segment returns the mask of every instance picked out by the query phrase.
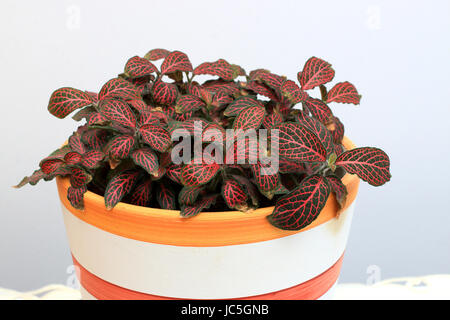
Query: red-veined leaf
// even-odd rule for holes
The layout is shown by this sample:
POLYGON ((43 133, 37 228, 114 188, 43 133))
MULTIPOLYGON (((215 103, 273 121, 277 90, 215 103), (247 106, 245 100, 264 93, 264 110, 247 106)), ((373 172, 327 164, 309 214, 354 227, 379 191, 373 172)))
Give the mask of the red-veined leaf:
POLYGON ((84 209, 84 202, 83 198, 84 194, 87 190, 87 189, 86 185, 84 185, 79 188, 75 188, 71 186, 68 189, 67 194, 67 198, 72 206, 77 209, 81 210, 84 209))
POLYGON ((325 124, 329 124, 331 120, 333 115, 331 110, 326 103, 319 99, 317 99, 309 97, 306 101, 303 102, 303 106, 307 108, 306 109, 310 111, 313 116, 321 122, 325 124))
POLYGON ((331 131, 333 136, 334 142, 338 144, 340 144, 341 143, 344 136, 344 126, 340 120, 336 117, 334 117, 333 120, 333 127, 331 131))
POLYGON ((127 195, 131 191, 139 176, 139 172, 131 171, 127 171, 119 174, 112 178, 108 183, 104 195, 105 205, 108 210, 112 209, 115 205, 121 201, 125 195, 127 195))
POLYGON ((174 192, 168 187, 164 184, 162 183, 160 184, 156 194, 156 198, 159 204, 162 209, 171 210, 175 210, 176 208, 176 197, 174 192))
POLYGON ((206 197, 197 202, 193 205, 184 205, 182 206, 180 211, 180 215, 185 218, 189 218, 197 215, 205 209, 209 208, 211 206, 215 203, 217 196, 218 195, 212 195, 207 197, 206 197))
POLYGON ((151 111, 144 111, 140 113, 138 122, 139 124, 139 126, 143 126, 147 124, 158 125, 162 124, 161 123, 161 119, 162 119, 161 115, 165 115, 163 113, 151 111))
POLYGON ((231 95, 238 95, 239 93, 239 89, 238 85, 234 82, 224 81, 223 79, 219 79, 217 80, 209 80, 202 84, 202 86, 212 92, 226 91, 227 92, 231 95))
POLYGON ((152 184, 152 180, 149 179, 138 185, 134 190, 131 195, 131 197, 130 202, 135 205, 142 206, 146 206, 149 204, 151 196, 152 184))
POLYGON ((136 86, 132 83, 121 78, 115 78, 108 81, 101 89, 99 93, 99 99, 102 100, 108 98, 120 98, 126 100, 136 99, 140 99, 141 95, 139 91, 136 86))
POLYGON ((71 169, 70 180, 71 186, 74 188, 79 188, 87 184, 92 180, 92 176, 89 173, 82 169, 77 167, 72 167, 71 169))
POLYGON ((264 84, 256 81, 251 81, 244 85, 245 90, 246 89, 251 90, 257 94, 267 97, 271 100, 275 101, 279 100, 276 94, 271 88, 264 84))
POLYGON ((234 99, 230 96, 228 92, 224 91, 218 91, 213 97, 211 105, 215 107, 220 107, 227 104, 231 103, 234 99))
POLYGON ((164 74, 172 73, 177 71, 186 72, 192 72, 193 70, 192 65, 187 56, 187 55, 179 51, 173 51, 165 58, 161 66, 161 73, 164 74))
POLYGON ((98 93, 93 92, 89 91, 85 91, 85 93, 86 93, 90 96, 94 103, 97 103, 99 99, 98 98, 98 93))
POLYGON ((87 124, 90 126, 97 125, 103 125, 107 123, 109 121, 107 117, 106 117, 102 114, 98 112, 95 112, 90 115, 87 120, 87 124))
POLYGON ((152 73, 157 72, 157 68, 148 60, 140 57, 138 56, 134 56, 128 60, 125 66, 124 71, 126 75, 133 78, 147 76, 151 74, 152 73))
POLYGON ((242 186, 233 179, 227 179, 222 186, 222 195, 227 205, 231 209, 246 210, 248 206, 247 205, 247 195, 245 191, 242 186))
POLYGON ((274 190, 278 186, 279 182, 279 177, 278 173, 271 168, 262 164, 262 163, 258 162, 257 164, 251 166, 252 171, 255 178, 256 184, 260 190, 265 192, 274 190), (265 169, 268 172, 264 172, 265 169))
POLYGON ((101 113, 108 119, 122 126, 133 129, 136 128, 136 118, 131 109, 125 101, 114 99, 107 99, 101 101, 100 106, 101 113))
POLYGON ((299 72, 298 77, 299 82, 303 90, 308 90, 320 85, 331 81, 334 77, 335 72, 329 63, 321 59, 315 57, 311 57, 305 64, 302 72, 299 72))
POLYGON ((293 123, 283 123, 278 127, 279 131, 279 155, 288 159, 300 162, 322 162, 326 160, 326 151, 322 144, 315 134, 299 124, 293 123))
POLYGON ((279 91, 284 83, 286 78, 269 72, 263 72, 263 71, 259 73, 255 79, 261 81, 271 88, 279 91))
POLYGON ((94 169, 98 167, 100 163, 104 158, 105 154, 103 152, 96 150, 92 150, 87 152, 83 155, 83 158, 81 164, 85 167, 89 169, 94 169))
POLYGON ((279 158, 279 171, 282 173, 304 173, 306 172, 306 168, 304 164, 303 163, 290 160, 283 158, 279 158))
POLYGON ((303 113, 299 113, 304 117, 299 117, 299 123, 304 126, 312 132, 318 137, 326 151, 327 151, 327 155, 331 155, 334 151, 334 146, 333 137, 331 133, 320 121, 305 115, 303 113))
POLYGON ((308 97, 307 93, 300 89, 295 82, 290 80, 286 80, 283 84, 281 88, 281 91, 283 95, 284 96, 290 100, 291 102, 295 104, 306 100, 308 97))
POLYGON ((239 74, 238 70, 235 70, 225 59, 220 59, 214 62, 207 62, 203 63, 194 69, 194 75, 206 74, 215 76, 219 76, 221 78, 226 81, 231 81, 235 79, 239 74))
POLYGON ((274 109, 272 113, 268 114, 264 119, 262 124, 264 128, 269 129, 273 128, 279 125, 283 122, 283 117, 279 112, 274 109))
POLYGON ((249 129, 258 129, 261 125, 263 121, 266 114, 265 109, 259 106, 254 106, 256 107, 251 107, 244 110, 240 112, 238 116, 235 119, 233 123, 233 129, 236 130, 242 129, 241 130, 245 131, 249 129))
POLYGON ((389 157, 383 150, 372 147, 361 147, 344 152, 338 157, 335 163, 336 165, 344 168, 348 172, 352 174, 356 174, 363 180, 374 186, 379 186, 390 180, 391 175, 389 171, 390 163, 389 157))
POLYGON ((170 51, 165 49, 157 48, 158 49, 153 49, 148 52, 144 57, 144 58, 149 60, 154 61, 167 57, 170 53, 170 51))
POLYGON ((230 103, 223 113, 226 116, 236 116, 242 111, 248 108, 253 107, 263 107, 263 104, 259 101, 252 97, 246 96, 242 96, 230 103))
POLYGON ((317 217, 325 205, 330 192, 330 188, 324 177, 315 175, 305 178, 300 185, 289 193, 278 200, 275 206, 273 213, 266 218, 275 226, 281 229, 288 230, 299 230, 304 228, 313 222, 317 217))
POLYGON ((75 113, 72 117, 75 121, 79 121, 83 119, 83 118, 87 119, 92 115, 90 114, 96 113, 96 108, 91 105, 90 105, 81 109, 75 113))
POLYGON ((165 152, 170 147, 171 143, 171 138, 168 132, 164 129, 156 125, 151 124, 147 124, 138 129, 139 131, 145 143, 146 143, 153 149, 160 152, 165 152))
POLYGON ((332 102, 349 103, 356 105, 360 103, 361 95, 359 95, 354 85, 349 82, 342 82, 337 84, 327 93, 327 101, 328 103, 332 102))
POLYGON ((199 195, 201 190, 203 190, 203 187, 199 186, 189 187, 184 186, 181 190, 178 196, 178 200, 180 204, 185 205, 193 205, 197 199, 198 195, 199 195))
POLYGON ((194 95, 188 94, 179 97, 176 104, 175 108, 176 112, 180 113, 184 113, 194 111, 196 111, 207 105, 198 97, 194 95))
POLYGON ((172 164, 167 167, 166 174, 171 180, 179 184, 182 184, 181 179, 182 165, 176 164, 172 164))
POLYGON ((178 92, 176 85, 175 85, 171 83, 166 83, 159 79, 154 84, 152 89, 153 91, 153 98, 156 103, 166 105, 171 105, 175 102, 177 98, 178 92))
POLYGON ((71 136, 70 135, 68 142, 71 150, 79 153, 82 154, 86 152, 86 147, 83 142, 79 134, 75 133, 71 136))
POLYGON ((157 173, 159 168, 158 159, 156 155, 153 151, 152 149, 144 147, 136 150, 132 153, 131 157, 135 164, 138 165, 143 168, 151 175, 156 175, 157 173))
POLYGON ((64 156, 64 160, 67 165, 75 165, 81 162, 83 158, 83 156, 77 152, 71 151, 73 152, 69 152, 64 156))
POLYGON ((48 109, 51 114, 59 118, 65 118, 69 114, 75 110, 89 105, 93 103, 93 100, 90 95, 80 90, 68 87, 64 87, 54 91, 50 98, 48 109))
POLYGON ((107 153, 115 160, 127 158, 134 147, 136 143, 136 142, 134 137, 130 135, 121 135, 114 137, 108 144, 107 149, 107 153))
POLYGON ((335 176, 327 176, 326 178, 331 188, 331 190, 335 195, 337 201, 341 209, 342 208, 346 205, 345 204, 347 195, 348 194, 346 186, 342 183, 341 179, 340 179, 335 176))
POLYGON ((128 101, 128 104, 132 106, 134 109, 140 113, 151 110, 151 107, 146 104, 142 99, 135 99, 128 101))
POLYGON ((64 165, 64 161, 63 160, 58 158, 54 158, 50 157, 51 158, 46 158, 41 161, 39 165, 40 165, 41 170, 47 175, 53 174, 57 169, 63 165, 64 165))
POLYGON ((97 150, 101 150, 103 147, 107 142, 108 133, 106 130, 98 129, 91 129, 85 132, 84 132, 82 136, 81 135, 81 140, 87 145, 89 149, 97 150))
POLYGON ((198 164, 192 163, 184 166, 181 172, 181 180, 185 186, 198 186, 206 183, 210 181, 216 174, 219 171, 220 167, 217 163, 205 164, 207 163, 198 164))

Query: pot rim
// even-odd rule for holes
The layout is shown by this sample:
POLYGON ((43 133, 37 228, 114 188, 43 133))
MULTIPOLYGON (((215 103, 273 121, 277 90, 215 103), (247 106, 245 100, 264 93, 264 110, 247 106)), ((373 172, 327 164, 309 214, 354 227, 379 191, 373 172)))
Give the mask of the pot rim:
MULTIPOLYGON (((216 246, 257 242, 283 237, 308 230, 324 223, 334 218, 351 205, 356 197, 360 179, 355 175, 347 174, 341 179, 348 190, 347 200, 344 207, 340 209, 335 198, 334 194, 330 194, 326 204, 316 219, 309 226, 297 231, 281 230, 271 225, 265 217, 272 213, 274 206, 258 208, 250 212, 230 211, 215 212, 209 211, 190 218, 184 218, 180 216, 180 211, 138 206, 120 202, 111 210, 107 210, 104 204, 104 197, 90 191, 86 192, 84 196, 85 210, 79 210, 72 207, 67 198, 67 191, 70 185, 70 180, 66 177, 57 177, 56 181, 60 199, 64 208, 80 219, 94 226, 114 234, 137 240, 156 243, 185 246, 197 245, 216 246)), ((344 137, 343 142, 346 149, 352 149, 356 147, 348 138, 344 137)))

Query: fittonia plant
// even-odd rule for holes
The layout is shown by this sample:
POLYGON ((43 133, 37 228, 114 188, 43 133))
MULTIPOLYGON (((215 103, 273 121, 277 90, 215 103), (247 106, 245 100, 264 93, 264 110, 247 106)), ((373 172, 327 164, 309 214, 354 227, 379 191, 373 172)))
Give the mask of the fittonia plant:
POLYGON ((379 186, 390 180, 389 157, 381 149, 366 147, 347 150, 343 144, 344 127, 328 106, 332 103, 360 104, 360 95, 350 82, 335 83, 329 91, 325 85, 333 80, 335 72, 329 63, 316 57, 310 58, 298 74, 298 83, 264 69, 257 69, 247 74, 243 68, 221 59, 214 62, 205 62, 194 68, 183 52, 153 49, 142 58, 137 56, 128 60, 122 74, 103 85, 98 94, 67 87, 58 89, 51 95, 48 108, 52 115, 62 119, 78 109, 73 118, 82 123, 68 139, 68 143, 56 150, 40 162, 40 168, 19 183, 18 187, 28 184, 34 185, 42 179, 51 180, 58 176, 71 179, 67 195, 72 206, 80 210, 84 208, 83 196, 87 190, 104 196, 105 206, 111 209, 120 201, 142 206, 179 210, 182 217, 192 217, 203 211, 241 210, 250 211, 255 208, 274 205, 274 209, 267 219, 276 227, 288 230, 299 230, 311 223, 320 213, 330 194, 334 193, 339 204, 344 207, 347 193, 346 187, 341 180, 345 173, 355 174, 371 185, 379 186), (179 163, 173 160, 174 150, 191 137, 174 140, 171 135, 180 129, 196 138, 200 137, 200 150, 213 149, 209 157, 198 159, 194 152, 178 152, 183 158, 194 161, 179 163), (246 135, 243 139, 230 141, 227 128, 237 131, 266 129, 269 139, 254 142, 246 135), (264 159, 273 154, 276 145, 279 157, 274 158, 278 170, 268 171, 264 159), (195 80, 198 75, 215 76, 201 84, 195 80), (318 87, 321 97, 311 97, 309 91, 318 87), (159 68, 153 63, 163 60, 159 68), (225 159, 220 162, 211 159, 225 159))

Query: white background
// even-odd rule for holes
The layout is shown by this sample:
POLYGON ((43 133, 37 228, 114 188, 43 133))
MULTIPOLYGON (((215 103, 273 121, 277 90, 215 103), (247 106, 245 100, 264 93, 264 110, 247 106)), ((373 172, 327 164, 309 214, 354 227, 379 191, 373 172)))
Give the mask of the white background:
POLYGON ((329 61, 336 70, 335 81, 352 81, 363 96, 360 106, 333 104, 332 108, 346 126, 346 133, 357 145, 382 147, 391 157, 393 181, 383 187, 374 188, 362 183, 341 278, 342 282, 365 282, 370 279, 443 273, 450 273, 449 144, 449 61, 450 1, 443 1, 220 1, 16 1, 2 0, 0 6, 1 127, 0 230, 0 286, 22 290, 35 288, 50 283, 66 283, 71 260, 54 182, 16 190, 10 187, 36 168, 39 160, 58 147, 76 127, 72 119, 58 120, 46 112, 48 100, 53 90, 65 86, 98 91, 103 83, 121 72, 128 58, 137 54, 142 56, 150 49, 159 47, 186 52, 194 65, 222 58, 251 70, 262 67, 294 79, 306 60, 313 55, 329 61))

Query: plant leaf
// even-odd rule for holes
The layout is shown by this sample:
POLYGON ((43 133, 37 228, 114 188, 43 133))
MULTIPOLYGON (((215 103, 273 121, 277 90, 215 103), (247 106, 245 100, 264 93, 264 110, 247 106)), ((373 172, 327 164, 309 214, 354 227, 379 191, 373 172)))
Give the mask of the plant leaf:
POLYGON ((326 160, 326 151, 322 144, 315 134, 299 124, 288 122, 282 124, 278 127, 279 131, 279 156, 298 162, 322 162, 326 160))
POLYGON ((193 70, 192 65, 187 56, 187 55, 179 51, 173 51, 165 58, 161 66, 161 72, 164 76, 164 74, 172 73, 177 71, 186 72, 192 72, 193 70))
POLYGON ((156 194, 156 198, 158 202, 162 209, 171 210, 175 210, 176 208, 176 197, 173 191, 163 183, 161 183, 160 185, 159 183, 159 188, 156 194))
POLYGON ((93 169, 97 168, 102 160, 104 159, 105 155, 103 152, 96 150, 92 150, 87 152, 83 155, 82 163, 81 161, 82 166, 83 166, 89 169, 93 169))
POLYGON ((275 108, 272 113, 268 114, 264 119, 262 124, 264 128, 269 129, 273 128, 279 125, 283 122, 283 117, 275 108))
POLYGON ((87 145, 89 149, 97 150, 101 150, 103 147, 107 142, 108 133, 106 130, 98 129, 90 129, 82 134, 81 138, 82 142, 86 144, 87 145))
POLYGON ((326 124, 330 123, 333 115, 331 110, 326 103, 319 99, 317 99, 309 97, 308 99, 303 102, 303 106, 309 111, 310 111, 314 118, 318 119, 322 123, 326 124))
POLYGON ((151 124, 147 124, 138 129, 139 131, 145 143, 146 143, 153 149, 160 152, 165 152, 171 145, 171 138, 168 132, 164 129, 156 125, 151 124))
POLYGON ((71 169, 70 180, 71 186, 74 188, 80 188, 87 184, 92 180, 92 176, 89 173, 82 169, 77 167, 72 167, 71 169))
POLYGON ((335 163, 336 165, 344 168, 348 172, 352 174, 356 174, 363 180, 374 186, 380 186, 390 180, 391 175, 389 171, 390 163, 389 157, 383 150, 372 147, 361 147, 344 152, 338 157, 335 163))
POLYGON ((167 167, 166 174, 170 179, 178 184, 182 184, 181 179, 182 165, 176 164, 172 164, 167 167))
POLYGON ((51 114, 59 118, 65 118, 69 114, 75 110, 84 107, 91 105, 94 102, 90 95, 80 90, 68 87, 64 87, 56 90, 52 94, 48 105, 48 109, 51 114))
POLYGON ((149 60, 154 61, 167 57, 170 53, 170 51, 165 49, 157 48, 158 49, 153 49, 148 52, 144 57, 144 58, 149 60))
POLYGON ((219 171, 220 167, 217 163, 205 164, 207 163, 198 164, 192 163, 184 166, 181 172, 181 177, 182 183, 186 186, 192 186, 190 187, 202 185, 210 181, 216 174, 219 171))
POLYGON ((361 95, 359 95, 354 85, 349 82, 342 82, 337 84, 327 93, 327 101, 328 103, 332 102, 349 103, 357 105, 360 103, 361 95))
POLYGON ((108 98, 120 98, 126 100, 136 99, 140 99, 141 95, 139 91, 136 86, 132 83, 121 78, 115 78, 108 81, 101 89, 99 93, 99 101, 108 98))
POLYGON ((131 58, 127 61, 127 62, 124 69, 125 74, 132 78, 147 76, 155 72, 157 72, 157 68, 147 59, 141 58, 139 56, 135 56, 131 58))
POLYGON ((219 76, 221 78, 226 81, 231 81, 235 79, 239 74, 239 72, 235 72, 235 70, 225 59, 220 59, 214 62, 207 62, 203 63, 194 69, 194 75, 206 74, 215 76, 219 76))
POLYGON ((255 178, 256 184, 260 190, 265 192, 274 190, 278 185, 279 183, 279 177, 278 172, 271 171, 268 167, 265 168, 263 164, 259 162, 256 164, 251 166, 252 171, 255 178), (267 171, 266 174, 262 174, 264 169, 268 170, 267 171))
POLYGON ((256 81, 251 81, 244 85, 245 90, 246 89, 251 90, 255 93, 266 97, 274 101, 278 101, 279 99, 276 94, 271 88, 264 84, 256 81))
POLYGON ((192 111, 196 111, 207 105, 198 97, 194 95, 188 94, 179 97, 176 104, 175 109, 177 113, 184 113, 192 111))
POLYGON ((338 144, 342 143, 342 142, 344 135, 344 126, 341 121, 337 117, 333 117, 333 128, 331 131, 333 136, 334 142, 338 144))
POLYGON ((222 186, 222 196, 225 201, 227 205, 230 209, 246 210, 248 206, 247 205, 247 195, 245 191, 240 184, 239 184, 233 179, 227 179, 222 186))
POLYGON ((184 186, 181 190, 178 196, 178 200, 180 204, 187 205, 193 205, 197 199, 198 195, 199 195, 201 190, 203 190, 203 187, 199 186, 190 187, 184 186))
POLYGON ((299 123, 304 126, 312 132, 318 137, 326 151, 327 151, 327 155, 331 155, 334 151, 334 146, 333 137, 331 133, 320 121, 305 115, 305 114, 300 112, 299 123))
POLYGON ((205 209, 209 208, 209 207, 215 203, 217 196, 218 195, 212 195, 207 197, 190 206, 186 205, 181 206, 180 215, 185 218, 187 218, 192 217, 197 215, 205 209))
POLYGON ((121 201, 123 197, 129 193, 132 189, 137 180, 138 176, 139 176, 139 172, 133 171, 125 171, 113 177, 108 183, 104 195, 105 205, 108 210, 112 209, 115 205, 121 201))
POLYGON ((171 83, 166 83, 159 79, 154 84, 152 89, 153 91, 153 98, 156 103, 166 105, 171 105, 176 101, 178 94, 177 86, 171 83))
POLYGON ((305 64, 303 71, 298 74, 298 79, 301 86, 303 90, 308 90, 331 81, 334 78, 335 72, 329 63, 321 59, 315 57, 311 57, 305 64))
POLYGON ((63 160, 58 158, 49 157, 42 160, 39 165, 43 173, 47 175, 53 174, 57 169, 63 165, 64 165, 64 161, 63 160))
POLYGON ((262 103, 255 99, 255 98, 247 96, 243 96, 238 98, 228 105, 224 112, 225 117, 226 116, 236 116, 242 111, 248 108, 253 107, 264 107, 262 103))
POLYGON ((149 204, 151 196, 152 184, 152 180, 148 179, 137 186, 132 193, 131 196, 130 202, 135 205, 142 206, 146 206, 149 204))
POLYGON ((304 179, 300 185, 289 193, 278 200, 275 206, 273 213, 267 217, 270 223, 281 229, 288 230, 299 230, 304 228, 313 222, 318 216, 325 205, 330 192, 330 188, 324 177, 317 175, 313 175, 304 179))
POLYGON ((130 135, 121 135, 114 137, 108 144, 107 149, 107 153, 115 160, 127 158, 134 147, 136 143, 136 142, 134 137, 130 135))
POLYGON ((79 134, 75 133, 73 135, 69 137, 68 143, 70 147, 71 150, 77 152, 81 154, 84 154, 86 151, 86 147, 83 142, 79 134))
POLYGON ((152 149, 146 147, 135 150, 132 154, 131 157, 135 164, 143 168, 151 175, 156 175, 158 171, 159 167, 158 159, 156 155, 153 151, 152 149))
POLYGON ((341 209, 345 206, 345 204, 348 192, 346 187, 339 178, 333 175, 334 176, 327 176, 326 178, 331 188, 331 190, 335 195, 337 201, 341 209))
POLYGON ((101 101, 100 106, 101 113, 108 119, 127 128, 136 129, 136 118, 131 109, 125 101, 114 99, 107 99, 101 101))
POLYGON ((83 158, 83 156, 77 152, 71 151, 72 152, 68 152, 64 157, 64 162, 68 165, 75 165, 81 162, 83 158))
POLYGON ((305 101, 308 97, 307 93, 302 90, 298 86, 295 82, 290 80, 286 80, 282 86, 281 89, 282 94, 287 98, 294 104, 305 101))
POLYGON ((265 108, 258 106, 254 106, 256 107, 251 107, 241 111, 234 121, 233 124, 233 129, 236 130, 240 129, 244 131, 251 129, 258 129, 261 125, 265 117, 266 113, 265 108))
POLYGON ((84 202, 83 198, 84 194, 87 190, 87 189, 86 185, 84 185, 79 188, 75 188, 71 186, 68 189, 67 194, 67 198, 72 206, 77 209, 82 210, 84 209, 84 202))

